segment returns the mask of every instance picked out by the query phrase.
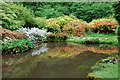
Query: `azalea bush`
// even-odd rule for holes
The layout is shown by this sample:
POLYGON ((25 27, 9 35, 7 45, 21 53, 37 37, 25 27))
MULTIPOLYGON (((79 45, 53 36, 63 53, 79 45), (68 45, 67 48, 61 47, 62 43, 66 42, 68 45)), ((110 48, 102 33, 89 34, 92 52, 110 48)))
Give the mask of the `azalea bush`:
POLYGON ((67 39, 67 35, 64 33, 59 33, 53 34, 55 33, 51 33, 47 35, 47 40, 50 41, 65 41, 67 39))
POLYGON ((35 28, 36 27, 29 29, 31 28, 20 28, 16 31, 24 33, 29 37, 27 38, 31 41, 35 41, 35 42, 44 40, 45 39, 47 34, 47 30, 43 29, 35 28))
POLYGON ((87 22, 86 24, 82 22, 81 22, 78 20, 73 20, 75 21, 70 21, 68 24, 63 27, 63 32, 66 32, 67 34, 71 34, 79 36, 84 36, 85 34, 85 29, 87 25, 87 22))
POLYGON ((89 23, 89 27, 91 30, 92 28, 94 32, 108 33, 114 33, 117 27, 119 26, 117 21, 113 18, 104 18, 100 19, 94 20, 93 21, 89 23))
POLYGON ((78 20, 83 22, 84 21, 80 20, 74 16, 72 15, 68 15, 70 16, 62 16, 57 18, 53 18, 47 19, 47 24, 45 28, 46 29, 51 32, 56 33, 62 32, 63 31, 63 27, 66 25, 71 21, 78 20))
POLYGON ((12 40, 11 40, 6 43, 5 44, 3 40, 4 45, 3 43, 2 46, 2 54, 10 54, 23 52, 28 50, 32 48, 34 48, 34 43, 31 41, 25 39, 17 40, 19 39, 14 39, 12 40))

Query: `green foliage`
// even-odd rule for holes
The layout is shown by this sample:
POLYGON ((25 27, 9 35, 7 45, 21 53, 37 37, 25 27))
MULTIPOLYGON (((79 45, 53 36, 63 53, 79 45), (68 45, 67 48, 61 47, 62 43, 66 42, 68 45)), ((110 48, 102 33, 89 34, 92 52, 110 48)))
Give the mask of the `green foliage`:
POLYGON ((113 3, 109 2, 41 2, 31 3, 23 2, 25 3, 21 3, 25 6, 26 6, 35 12, 35 15, 38 17, 45 17, 46 15, 46 18, 54 18, 64 15, 68 15, 73 14, 73 15, 78 17, 76 18, 82 19, 89 22, 93 20, 91 19, 96 19, 101 18, 108 17, 113 15, 112 10, 113 8, 112 7, 113 3))
POLYGON ((2 16, 2 23, 1 23, 3 28, 11 30, 15 30, 23 26, 24 26, 28 27, 29 25, 29 27, 37 25, 36 24, 36 23, 34 19, 33 13, 28 10, 27 8, 22 6, 23 5, 19 5, 12 3, 0 3, 0 6, 2 6, 2 8, 0 16, 2 16))
POLYGON ((46 18, 56 18, 61 16, 70 14, 70 10, 68 8, 70 7, 67 7, 71 4, 70 3, 58 2, 37 2, 31 3, 26 2, 22 3, 18 3, 20 4, 24 4, 22 5, 26 6, 35 12, 35 16, 40 17, 45 17, 46 15, 46 18))
POLYGON ((44 17, 39 17, 35 18, 35 19, 38 26, 38 28, 40 28, 41 29, 46 27, 47 25, 47 19, 44 17))
POLYGON ((120 2, 118 2, 113 5, 115 12, 115 17, 119 24, 118 28, 116 29, 116 33, 118 36, 118 40, 120 44, 120 2))
POLYGON ((118 39, 119 45, 120 43, 120 27, 117 27, 116 32, 118 39))
POLYGON ((10 54, 23 52, 32 48, 34 48, 34 43, 31 41, 24 39, 20 39, 22 40, 12 40, 8 42, 7 43, 2 45, 2 54, 10 54))
POLYGON ((64 33, 63 33, 51 34, 53 33, 47 35, 47 40, 50 41, 65 41, 67 39, 67 35, 64 33))
POLYGON ((94 65, 91 69, 92 69, 92 73, 90 74, 93 74, 97 77, 95 78, 118 78, 118 63, 115 59, 117 58, 114 57, 109 57, 105 59, 103 59, 101 60, 94 65))
POLYGON ((112 4, 114 3, 106 2, 81 2, 77 3, 73 3, 73 4, 70 8, 73 13, 71 13, 79 18, 89 22, 93 20, 94 19, 102 18, 112 16, 113 12, 112 14, 112 4))
POLYGON ((77 42, 85 44, 117 44, 118 42, 117 38, 113 37, 108 37, 104 38, 100 37, 102 38, 98 37, 81 37, 83 38, 79 37, 75 37, 73 38, 67 39, 67 41, 77 42))
POLYGON ((116 35, 111 33, 107 34, 103 33, 97 33, 92 32, 88 33, 85 33, 87 34, 83 37, 118 37, 116 35))
POLYGON ((116 19, 119 23, 120 25, 120 2, 117 2, 113 5, 115 13, 115 17, 116 19))

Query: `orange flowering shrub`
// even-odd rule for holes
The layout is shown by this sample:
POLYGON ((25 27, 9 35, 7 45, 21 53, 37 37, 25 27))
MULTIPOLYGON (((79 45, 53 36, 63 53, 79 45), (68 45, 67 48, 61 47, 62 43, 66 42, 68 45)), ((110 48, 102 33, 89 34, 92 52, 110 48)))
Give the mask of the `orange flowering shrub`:
POLYGON ((100 19, 94 20, 93 21, 89 23, 89 28, 94 30, 96 32, 101 32, 106 33, 115 32, 115 30, 118 26, 118 22, 113 18, 104 18, 100 19))
POLYGON ((68 24, 63 27, 63 32, 66 32, 67 34, 71 34, 79 36, 84 36, 85 34, 85 29, 87 25, 86 23, 82 22, 81 22, 78 20, 73 20, 75 21, 70 21, 68 24))

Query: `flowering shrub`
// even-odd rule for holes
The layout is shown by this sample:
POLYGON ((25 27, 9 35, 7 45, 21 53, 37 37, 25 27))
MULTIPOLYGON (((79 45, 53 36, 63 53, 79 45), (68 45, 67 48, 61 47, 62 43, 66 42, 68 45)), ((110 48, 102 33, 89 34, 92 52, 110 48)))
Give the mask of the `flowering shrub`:
POLYGON ((56 34, 52 33, 47 35, 47 40, 50 41, 65 41, 67 39, 67 35, 64 33, 58 33, 56 34))
POLYGON ((68 24, 63 27, 63 31, 69 34, 73 34, 78 36, 82 36, 80 35, 84 36, 85 34, 85 29, 87 25, 87 24, 84 23, 79 21, 80 20, 73 20, 75 21, 70 21, 68 24))
POLYGON ((106 33, 115 32, 116 27, 118 27, 118 22, 113 18, 104 18, 100 19, 94 20, 93 21, 89 23, 90 29, 94 29, 95 32, 102 32, 106 33))
POLYGON ((24 39, 18 40, 15 39, 11 40, 5 44, 2 44, 2 54, 9 54, 16 53, 23 52, 32 48, 34 48, 34 43, 31 41, 24 39))
POLYGON ((57 24, 56 20, 57 22, 56 18, 52 18, 47 20, 47 25, 45 29, 46 29, 51 32, 56 33, 61 32, 61 30, 59 24, 57 24))
POLYGON ((21 32, 26 33, 26 34, 29 38, 30 41, 37 41, 44 40, 46 38, 47 30, 43 29, 43 30, 33 27, 35 28, 28 29, 30 28, 20 28, 16 31, 21 32))
POLYGON ((63 31, 63 27, 69 23, 71 21, 77 20, 82 22, 86 22, 82 20, 80 20, 74 16, 72 15, 69 16, 63 16, 56 18, 51 18, 47 20, 47 24, 48 24, 46 27, 47 30, 54 33, 62 32, 63 31))

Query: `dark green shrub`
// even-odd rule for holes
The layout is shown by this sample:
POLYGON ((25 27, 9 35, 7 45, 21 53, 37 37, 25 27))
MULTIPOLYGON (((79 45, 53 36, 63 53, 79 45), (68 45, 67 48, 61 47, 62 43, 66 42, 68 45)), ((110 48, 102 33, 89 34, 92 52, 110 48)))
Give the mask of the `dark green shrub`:
POLYGON ((28 6, 27 7, 35 12, 35 16, 40 17, 45 17, 46 15, 46 18, 54 18, 64 15, 69 15, 70 13, 69 7, 67 7, 71 4, 70 3, 60 2, 36 2, 32 3, 24 2, 25 3, 20 3, 18 4, 23 4, 24 6, 28 6))
POLYGON ((7 43, 2 45, 2 54, 10 54, 23 52, 32 48, 34 48, 34 43, 31 41, 24 39, 20 39, 22 40, 10 40, 12 41, 8 42, 7 43))
POLYGON ((120 45, 120 27, 117 27, 116 32, 118 38, 118 42, 120 45))
POLYGON ((109 17, 113 15, 112 10, 113 9, 112 6, 113 3, 109 2, 76 2, 78 3, 73 3, 71 7, 70 6, 70 10, 71 10, 73 15, 79 17, 77 18, 82 19, 89 22, 93 20, 94 19, 102 18, 109 17))
POLYGON ((12 3, 0 3, 0 6, 2 6, 2 8, 0 16, 2 16, 2 23, 1 22, 0 25, 1 23, 3 28, 11 30, 15 30, 19 28, 20 27, 25 26, 29 26, 29 27, 37 25, 36 24, 32 11, 31 13, 27 8, 22 6, 23 5, 19 5, 12 3))
POLYGON ((52 33, 47 35, 47 40, 50 41, 65 41, 67 39, 67 35, 64 33, 60 33, 54 34, 52 33))
POLYGON ((115 17, 116 19, 119 23, 120 25, 120 2, 118 2, 113 5, 115 13, 115 17))
POLYGON ((23 2, 25 3, 21 3, 25 6, 26 6, 35 12, 35 16, 40 17, 45 17, 46 15, 46 18, 54 18, 64 15, 74 14, 73 15, 78 17, 76 18, 82 19, 89 22, 93 20, 91 19, 96 19, 101 18, 108 17, 113 15, 112 10, 113 9, 112 6, 113 3, 111 2, 39 2, 31 3, 23 2))
POLYGON ((115 12, 115 17, 119 24, 118 28, 116 29, 116 33, 118 36, 118 41, 120 44, 120 2, 118 2, 113 5, 115 12))

